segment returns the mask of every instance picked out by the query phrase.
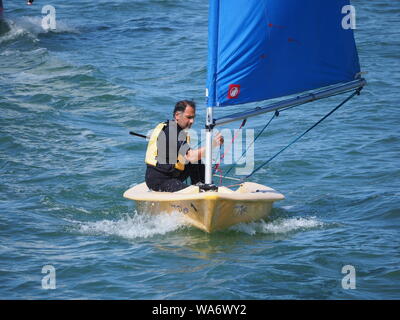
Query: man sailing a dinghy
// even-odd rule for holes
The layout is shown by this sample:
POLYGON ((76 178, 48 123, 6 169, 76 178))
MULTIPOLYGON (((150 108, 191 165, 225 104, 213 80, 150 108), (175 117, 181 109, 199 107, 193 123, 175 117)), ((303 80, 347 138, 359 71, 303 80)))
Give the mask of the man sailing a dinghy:
MULTIPOLYGON (((196 107, 194 101, 183 100, 176 103, 173 113, 173 120, 158 124, 151 135, 147 148, 145 161, 147 166, 145 178, 146 183, 149 188, 154 191, 173 192, 181 190, 189 186, 184 181, 190 177, 191 184, 204 183, 205 167, 200 162, 205 153, 205 146, 194 150, 189 147, 189 137, 186 130, 190 129, 195 119, 195 111, 196 107)), ((216 146, 223 144, 223 137, 219 134, 214 138, 213 145, 216 146)))

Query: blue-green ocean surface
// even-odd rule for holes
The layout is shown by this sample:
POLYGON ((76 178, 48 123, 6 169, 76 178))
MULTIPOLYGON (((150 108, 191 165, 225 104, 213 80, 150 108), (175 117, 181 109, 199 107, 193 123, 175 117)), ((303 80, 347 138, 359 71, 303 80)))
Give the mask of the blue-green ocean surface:
MULTIPOLYGON (((204 123, 207 47, 207 0, 106 0, 35 1, 33 6, 26 6, 24 1, 5 1, 5 14, 9 27, 1 27, 0 39, 0 299, 400 299, 400 4, 394 0, 355 1, 357 23, 355 33, 362 69, 368 84, 361 93, 252 177, 252 181, 267 185, 284 194, 287 199, 276 203, 271 217, 265 220, 237 226, 210 235, 181 223, 179 214, 150 217, 136 212, 135 203, 122 197, 123 192, 131 186, 143 181, 146 142, 127 134, 131 130, 144 133, 170 117, 174 103, 181 99, 195 99, 198 104, 196 129, 201 129, 204 123), (56 9, 56 30, 42 29, 42 7, 49 4, 56 9), (46 290, 41 281, 49 274, 41 272, 46 264, 55 267, 55 289, 46 290), (353 266, 355 273, 355 288, 345 289, 347 272, 342 272, 344 266, 353 266)), ((345 98, 338 96, 282 112, 255 144, 255 166, 260 164, 313 124, 345 98)), ((272 116, 268 114, 247 121, 246 127, 255 129, 255 135, 272 116)), ((221 115, 237 112, 237 107, 218 110, 221 115)), ((239 128, 239 122, 226 128, 239 128)))

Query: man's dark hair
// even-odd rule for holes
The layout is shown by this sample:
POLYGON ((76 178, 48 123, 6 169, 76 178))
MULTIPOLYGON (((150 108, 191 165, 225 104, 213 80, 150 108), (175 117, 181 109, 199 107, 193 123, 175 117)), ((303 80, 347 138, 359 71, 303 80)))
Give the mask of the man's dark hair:
POLYGON ((187 107, 189 106, 193 108, 194 110, 196 107, 195 102, 190 100, 181 100, 176 103, 173 113, 173 116, 175 116, 176 112, 184 112, 187 107))

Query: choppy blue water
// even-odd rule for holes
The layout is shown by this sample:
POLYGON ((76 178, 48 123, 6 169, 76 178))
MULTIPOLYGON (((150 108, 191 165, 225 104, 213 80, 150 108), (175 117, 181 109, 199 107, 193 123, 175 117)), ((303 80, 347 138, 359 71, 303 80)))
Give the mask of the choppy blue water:
MULTIPOLYGON (((36 1, 30 8, 24 1, 5 1, 5 14, 11 30, 0 32, 0 299, 369 299, 400 299, 400 248, 399 235, 400 213, 400 98, 400 5, 393 0, 353 1, 357 11, 356 39, 361 63, 368 85, 361 94, 257 173, 252 180, 272 187, 284 194, 287 199, 276 204, 271 219, 243 225, 210 235, 183 224, 178 215, 150 217, 136 213, 134 203, 122 197, 122 193, 133 184, 143 181, 145 142, 128 135, 129 129, 145 133, 157 123, 168 118, 176 100, 194 98, 199 104, 196 128, 203 127, 204 96, 207 48, 207 2, 199 0, 36 1), (56 31, 45 31, 41 26, 42 6, 52 4, 56 10, 56 31), (42 267, 50 264, 56 269, 56 290, 42 289, 42 267), (348 264, 355 268, 356 289, 344 289, 342 268, 348 264)), ((256 166, 272 155, 339 103, 343 97, 334 98, 282 112, 255 145, 256 166)), ((250 120, 246 127, 260 130, 270 115, 250 120)))

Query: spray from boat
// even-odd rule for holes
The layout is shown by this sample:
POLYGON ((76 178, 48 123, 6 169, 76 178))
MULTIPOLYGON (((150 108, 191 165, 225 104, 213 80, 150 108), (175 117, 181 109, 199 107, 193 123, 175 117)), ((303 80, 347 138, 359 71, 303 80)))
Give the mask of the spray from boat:
POLYGON ((140 214, 128 215, 116 220, 106 219, 93 222, 82 222, 72 221, 72 222, 80 233, 90 235, 99 235, 112 236, 131 240, 139 238, 149 238, 154 236, 161 235, 176 231, 187 226, 180 213, 176 212, 177 213, 156 215, 140 214))
MULTIPOLYGON (((186 223, 180 212, 176 212, 169 214, 161 214, 157 215, 141 214, 127 215, 119 219, 105 219, 97 221, 69 221, 73 224, 73 229, 82 234, 115 237, 130 240, 144 239, 153 237, 166 235, 187 230, 192 231, 193 227, 186 223)), ((316 217, 291 217, 279 218, 271 220, 260 220, 247 223, 241 223, 218 233, 239 233, 250 236, 261 235, 273 235, 288 236, 293 233, 304 232, 315 229, 323 228, 326 225, 316 217)))

